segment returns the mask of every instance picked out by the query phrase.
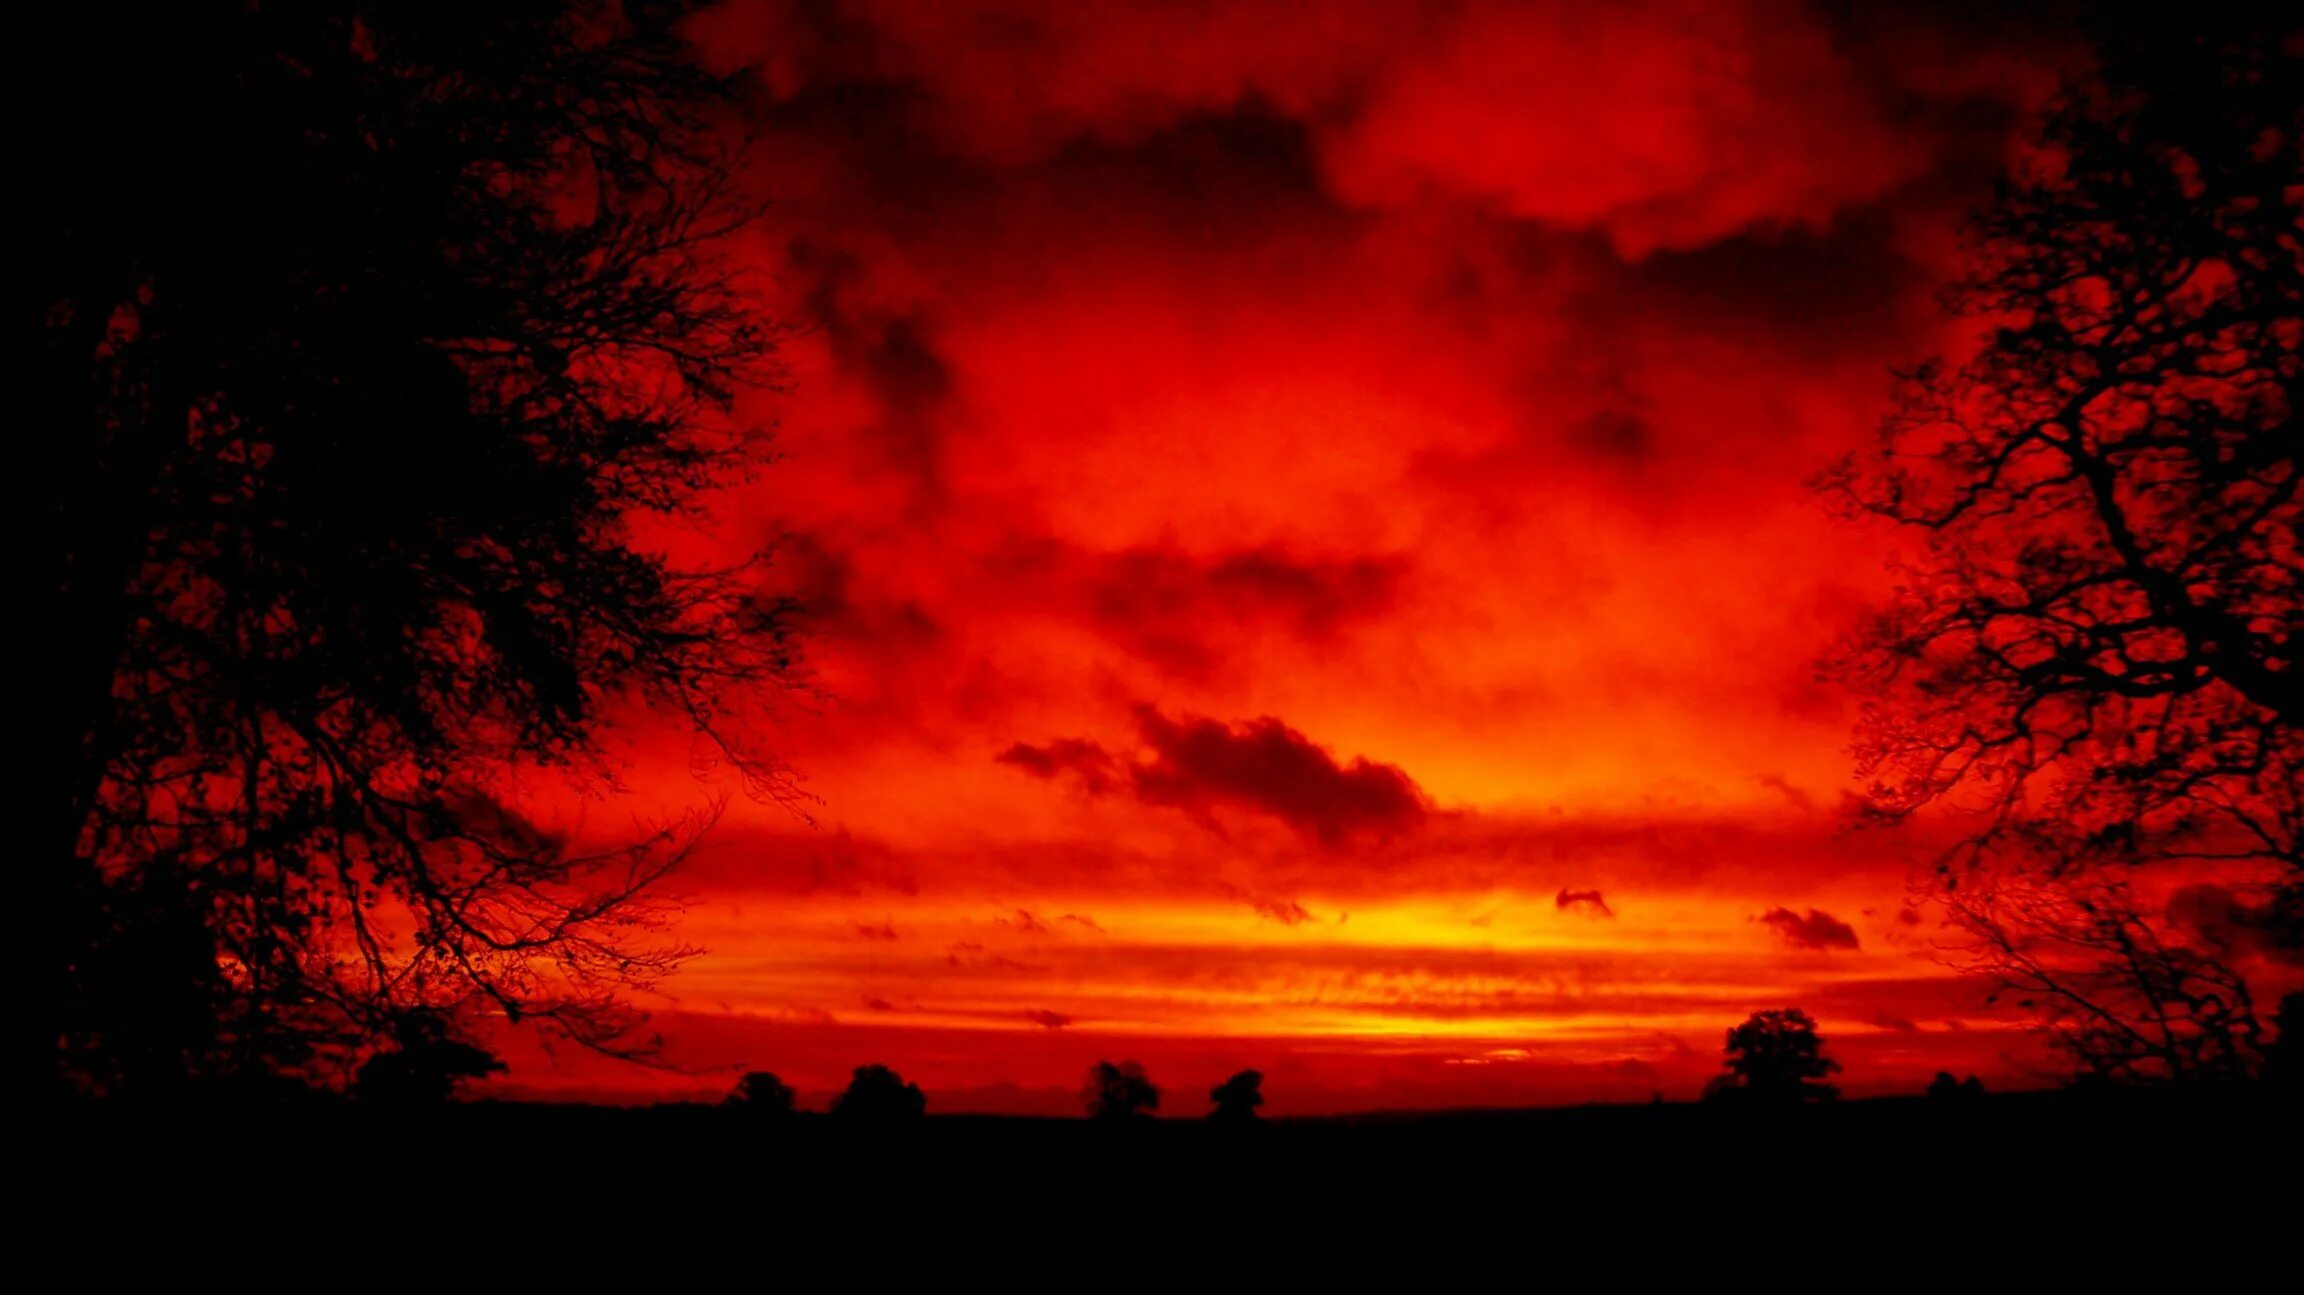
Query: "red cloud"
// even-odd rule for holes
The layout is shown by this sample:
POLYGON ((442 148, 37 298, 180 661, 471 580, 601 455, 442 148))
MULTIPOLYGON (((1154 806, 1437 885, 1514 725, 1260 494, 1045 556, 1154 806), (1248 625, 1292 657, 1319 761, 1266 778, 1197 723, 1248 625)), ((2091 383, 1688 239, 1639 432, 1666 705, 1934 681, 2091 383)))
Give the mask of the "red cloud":
MULTIPOLYGON (((1827 1019, 1856 1079, 1867 1021, 1924 1023, 1918 1081, 1952 1062, 1941 1021, 1989 1018, 1939 977, 1896 987, 1846 924, 1818 910, 1775 909, 1755 943, 1752 896, 1799 893, 1838 912, 1895 905, 1912 840, 1837 834, 1823 789, 1845 780, 1846 703, 1806 663, 1875 592, 1876 538, 1834 528, 1799 483, 1875 423, 1888 366, 1934 349, 1927 304, 1952 246, 1950 218, 1989 176, 2049 40, 2006 10, 1948 19, 1939 7, 1685 3, 1517 6, 1480 0, 1176 7, 1130 0, 736 0, 699 16, 697 37, 721 64, 765 71, 751 185, 773 202, 749 243, 789 337, 790 390, 743 411, 778 430, 785 460, 676 543, 775 553, 761 592, 801 604, 817 697, 779 748, 820 798, 821 832, 736 797, 713 848, 686 871, 682 936, 708 949, 668 987, 778 1041, 745 1051, 798 1083, 836 1091, 859 1060, 888 1060, 941 1092, 1030 1083, 1069 1111, 1080 1059, 1048 1013, 1204 1056, 1209 1075, 1153 1067, 1182 1091, 1256 1065, 1284 1104, 1312 1082, 1269 1065, 1345 985, 1359 1013, 1451 1023, 1421 1080, 1347 1039, 1320 1067, 1347 1105, 1467 1101, 1466 1079, 1547 1068, 1469 1062, 1527 1041, 1530 1015, 1602 1012, 1629 1057, 1660 1027, 1715 1041, 1758 985, 1827 1019), (1522 958, 1511 950, 1557 877, 1556 912, 1626 917, 1581 925, 1576 956, 1522 958), (869 1057, 851 1025, 792 1031, 766 1025, 885 993, 869 1057), (1297 894, 1354 913, 1351 948, 1308 939, 1297 894), (862 913, 904 938, 859 940, 862 913), (1485 930, 1435 915, 1497 914, 1485 930)), ((631 759, 650 809, 694 797, 690 745, 666 740, 631 759)), ((2239 930, 2250 913, 2192 897, 2201 930, 2239 930)), ((1716 1063, 1708 1045, 1663 1082, 1692 1095, 1716 1063)), ((1646 1097, 1646 1080, 1587 1092, 1646 1097)))
POLYGON ((1438 198, 1490 204, 1516 217, 1605 232, 1626 253, 1699 245, 1755 228, 1813 226, 1889 192, 1928 167, 1939 141, 1914 125, 1926 111, 2035 93, 2056 56, 2051 43, 2020 22, 1943 33, 1881 14, 1867 26, 1838 25, 1823 9, 1753 0, 1631 0, 1607 6, 1339 1, 1316 6, 1225 4, 1179 12, 1148 0, 1081 5, 1055 0, 952 0, 809 5, 737 0, 698 25, 706 46, 723 64, 754 63, 782 96, 828 92, 841 85, 899 86, 904 131, 956 156, 1007 168, 1047 165, 1068 144, 1130 149, 1188 122, 1260 109, 1305 126, 1333 190, 1349 202, 1390 208, 1438 198))
POLYGON ((1203 556, 1168 547, 1142 545, 1105 553, 1085 551, 1049 539, 1014 546, 991 564, 1001 577, 1033 590, 1053 608, 1090 625, 1115 644, 1175 675, 1202 678, 1222 666, 1233 639, 1271 627, 1310 644, 1327 644, 1348 627, 1380 617, 1397 599, 1407 570, 1404 559, 1356 555, 1313 556, 1272 544, 1203 556))
POLYGON ((1815 225, 1913 175, 1925 161, 1912 136, 1893 131, 1863 70, 1850 63, 1821 23, 1783 6, 1752 1, 1710 4, 1639 3, 1599 7, 1472 4, 1417 58, 1402 60, 1354 121, 1329 142, 1331 170, 1342 192, 1370 202, 1405 202, 1428 190, 1489 201, 1517 216, 1604 231, 1627 254, 1705 244, 1756 226, 1815 225))

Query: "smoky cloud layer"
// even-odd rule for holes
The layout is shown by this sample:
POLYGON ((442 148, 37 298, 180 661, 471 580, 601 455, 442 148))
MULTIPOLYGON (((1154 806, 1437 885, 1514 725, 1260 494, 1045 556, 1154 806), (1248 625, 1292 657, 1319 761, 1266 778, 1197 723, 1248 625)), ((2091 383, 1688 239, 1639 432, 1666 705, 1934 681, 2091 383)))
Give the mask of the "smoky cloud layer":
MULTIPOLYGON (((1566 982, 1504 984, 1534 962, 1446 963, 1449 949, 1567 945, 1626 1051, 1573 1062, 1620 1085, 1686 1069, 1654 1036, 1715 1038, 1721 984, 1904 974, 1923 937, 1895 922, 1830 915, 1896 911, 1908 849, 1836 837, 1848 701, 1814 680, 1815 656, 1885 584, 1886 536, 1841 528, 1812 504, 1802 482, 1870 430, 1896 366, 1939 344, 1933 293, 1957 259, 1957 219, 2005 161, 2015 125, 2081 55, 2052 19, 1911 4, 1070 4, 1016 0, 730 0, 693 23, 708 63, 754 79, 746 182, 767 205, 744 250, 787 333, 784 386, 747 409, 776 428, 783 459, 690 542, 772 555, 766 589, 804 611, 812 691, 781 736, 821 826, 735 799, 724 844, 692 870, 688 927, 710 950, 682 982, 745 1020, 869 1020, 878 1031, 999 1030, 1059 1042, 1107 1027, 1172 1036, 1381 1032, 1376 1016, 1428 1013, 1512 1065, 1566 982), (1616 994, 1602 982, 1666 947, 1680 983, 1616 994), (1127 964, 1128 951, 1198 941, 1195 952, 1127 964), (1343 990, 1391 982, 1396 1003, 1343 990), (1351 952, 1279 958, 1309 943, 1351 952)), ((635 783, 670 802, 694 794, 687 748, 635 751, 635 783)), ((1938 1032, 1944 1006, 1868 1002, 1829 1003, 1856 1032, 1883 1018, 1938 1032)), ((971 1073, 968 1082, 1071 1083, 1079 1063, 1050 1058, 1047 1077, 971 1073)))

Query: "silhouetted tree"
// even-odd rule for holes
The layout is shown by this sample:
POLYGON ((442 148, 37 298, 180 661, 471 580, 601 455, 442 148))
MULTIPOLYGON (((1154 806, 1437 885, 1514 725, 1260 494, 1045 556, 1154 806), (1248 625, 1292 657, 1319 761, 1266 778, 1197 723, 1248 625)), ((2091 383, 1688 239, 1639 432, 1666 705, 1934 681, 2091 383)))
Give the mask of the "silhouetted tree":
POLYGON ((19 402, 35 500, 25 681, 43 696, 23 740, 36 977, 26 1017, 36 1050, 83 1088, 153 1088, 152 1071, 342 1073, 419 1010, 442 1022, 525 1021, 593 1048, 645 1050, 623 992, 673 965, 643 896, 681 854, 702 818, 626 843, 582 848, 513 807, 518 771, 605 777, 595 738, 604 708, 640 701, 680 718, 757 793, 776 794, 775 773, 744 748, 744 711, 786 667, 779 608, 745 573, 674 561, 656 526, 758 463, 758 436, 727 416, 737 389, 760 376, 772 340, 715 248, 738 220, 712 117, 730 88, 695 68, 676 29, 682 5, 521 0, 457 7, 187 0, 136 14, 56 6, 25 74, 48 119, 24 141, 40 200, 22 267, 38 306, 19 402))
POLYGON ((507 1067, 489 1051, 453 1037, 447 1021, 437 1013, 418 1009, 405 1014, 394 1026, 395 1046, 371 1055, 357 1071, 354 1093, 363 1102, 398 1105, 434 1105, 449 1102, 464 1081, 503 1072, 507 1067))
POLYGON ((1264 1103, 1261 1087, 1263 1077, 1258 1070, 1248 1069, 1237 1073, 1210 1091, 1210 1101, 1214 1105, 1209 1117, 1212 1121, 1227 1123, 1253 1122, 1258 1118, 1258 1110, 1264 1103))
POLYGON ((889 1124, 916 1121, 925 1115, 926 1097, 916 1084, 907 1083, 893 1070, 881 1065, 867 1065, 854 1069, 850 1086, 832 1103, 831 1114, 844 1120, 861 1124, 889 1124))
POLYGON ((1956 1078, 1950 1071, 1939 1071, 1926 1089, 1925 1096, 1939 1102, 1971 1102, 1984 1096, 1986 1090, 1981 1080, 1975 1075, 1968 1076, 1964 1079, 1956 1078))
POLYGON ((1899 821, 1935 803, 1959 804, 1978 826, 1940 863, 1936 892, 1974 942, 1974 967, 2024 995, 2085 1068, 2119 1078, 2232 1079, 2252 1064, 2261 1034, 2237 948, 2218 948, 2133 896, 2134 869, 2212 859, 2252 912, 2294 912, 2304 883, 2300 645, 2300 384, 2304 384, 2304 257, 2299 256, 2298 150, 2304 146, 2304 52, 2292 14, 2260 28, 2261 9, 2122 13, 2096 74, 2053 104, 2027 161, 1976 222, 1972 269, 1947 300, 1982 332, 1972 356, 1911 371, 1872 458, 1847 462, 1825 485, 1853 508, 1921 529, 1927 549, 1901 572, 1899 597, 1853 640, 1841 669, 1868 697, 1857 745, 1872 812, 1899 821))
POLYGON ((756 1117, 779 1118, 790 1115, 794 1107, 795 1093, 774 1073, 754 1071, 744 1075, 724 1104, 739 1108, 756 1117))
POLYGON ((2109 1081, 2241 1082, 2259 1061, 2262 1033, 2248 976, 2217 944, 2139 905, 2126 875, 2076 870, 2053 876, 2010 870, 1995 876, 1971 874, 1965 889, 1950 892, 1946 907, 1966 935, 1967 967, 1988 974, 1999 986, 1987 1001, 2009 998, 2040 1013, 2054 1038, 2091 1078, 2109 1081))
MULTIPOLYGON (((102 940, 88 940, 74 966, 77 1019, 85 1032, 78 1077, 92 1092, 108 1097, 153 1100, 180 1099, 210 1085, 211 1078, 230 1069, 225 1056, 237 1047, 224 1030, 216 1006, 230 992, 207 919, 177 869, 155 866, 113 882, 101 897, 108 927, 102 940)), ((292 1051, 282 1062, 302 1061, 301 1051, 292 1051)))
POLYGON ((1126 1120, 1157 1110, 1159 1103, 1159 1089, 1152 1083, 1139 1063, 1128 1061, 1117 1064, 1100 1060, 1089 1068, 1082 1099, 1091 1118, 1106 1120, 1126 1120))
POLYGON ((1839 1095, 1836 1087, 1822 1081, 1840 1069, 1839 1064, 1823 1055, 1823 1041, 1811 1019, 1800 1009, 1756 1011, 1742 1024, 1726 1032, 1726 1073, 1705 1090, 1707 1099, 1735 1099, 1766 1103, 1793 1103, 1830 1099, 1839 1095))
POLYGON ((2280 1000, 2275 1016, 2275 1036, 2267 1051, 2266 1077, 2272 1085, 2290 1091, 2304 1091, 2304 991, 2290 991, 2280 1000))

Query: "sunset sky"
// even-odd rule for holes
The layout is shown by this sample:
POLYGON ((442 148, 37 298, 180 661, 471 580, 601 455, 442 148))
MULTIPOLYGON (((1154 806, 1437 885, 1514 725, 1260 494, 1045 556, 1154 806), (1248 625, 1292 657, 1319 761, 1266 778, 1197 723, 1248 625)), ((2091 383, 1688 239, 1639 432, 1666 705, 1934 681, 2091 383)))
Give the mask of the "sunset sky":
MULTIPOLYGON (((790 699, 774 737, 815 821, 739 796, 685 878, 677 938, 703 949, 653 1003, 680 1074, 516 1054, 509 1089, 616 1096, 724 1090, 743 1067, 775 1070, 817 1105, 861 1062, 889 1063, 928 1089, 933 1109, 1068 1112, 1090 1061, 1140 1059, 1187 1116, 1232 1069, 1261 1068, 1273 1113, 1693 1095, 1717 1068, 1722 1031, 1754 1009, 1800 1005, 1819 1019, 1851 1093, 1914 1090, 1939 1068, 2020 1084, 2037 1046, 1942 964, 1936 915, 1905 902, 1926 833, 1849 833, 1851 699, 1817 677, 1817 659, 1887 583, 1895 536, 1833 519, 1805 482, 1871 433, 1895 367, 1947 346, 1933 293, 1958 264, 1958 224, 2008 159, 2024 116, 2085 53, 2057 23, 1992 7, 1754 3, 1189 5, 735 0, 696 25, 707 60, 760 81, 750 178, 772 206, 743 247, 789 326, 783 387, 747 405, 778 428, 779 463, 724 504, 701 543, 731 555, 772 544, 778 588, 803 601, 811 694, 790 699)), ((626 792, 585 807, 587 830, 678 812, 733 789, 695 774, 686 746, 636 725, 623 743, 626 792)))

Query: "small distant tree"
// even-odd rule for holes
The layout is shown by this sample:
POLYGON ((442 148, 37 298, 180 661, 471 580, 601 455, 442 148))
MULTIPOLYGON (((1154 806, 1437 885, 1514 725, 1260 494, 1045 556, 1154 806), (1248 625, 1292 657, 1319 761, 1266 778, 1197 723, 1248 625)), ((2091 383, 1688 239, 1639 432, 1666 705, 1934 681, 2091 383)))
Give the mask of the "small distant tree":
POLYGON ((1116 1064, 1101 1060, 1089 1068, 1087 1081, 1082 1096, 1091 1119, 1126 1120, 1157 1110, 1159 1103, 1159 1089, 1152 1083, 1141 1065, 1133 1060, 1116 1064))
POLYGON ((1986 1090, 1981 1080, 1973 1074, 1963 1079, 1956 1078, 1950 1071, 1939 1071, 1925 1090, 1926 1096, 1932 1100, 1940 1102, 1969 1102, 1982 1098, 1986 1090))
POLYGON ((895 1071, 880 1065, 866 1065, 855 1069, 849 1086, 834 1102, 831 1109, 834 1116, 854 1122, 884 1124, 917 1121, 925 1115, 926 1097, 918 1085, 905 1082, 895 1071))
POLYGON ((1794 1103, 1837 1098, 1838 1089, 1824 1080, 1841 1069, 1838 1063, 1823 1055, 1824 1040, 1807 1014, 1797 1008, 1755 1012, 1742 1024, 1726 1032, 1726 1073, 1705 1090, 1710 1099, 1734 1098, 1771 1103, 1794 1103))
POLYGON ((357 1071, 354 1093, 361 1102, 390 1105, 438 1105, 450 1101, 464 1082, 508 1070, 490 1051, 455 1037, 450 1024, 436 1012, 410 1012, 395 1023, 396 1047, 372 1055, 357 1071))
POLYGON ((744 1074, 724 1104, 758 1117, 779 1118, 790 1115, 794 1105, 794 1091, 773 1073, 757 1071, 744 1074))
POLYGON ((1258 1110, 1265 1102, 1261 1092, 1262 1075, 1258 1070, 1248 1069, 1239 1072, 1211 1090, 1210 1099, 1214 1106, 1208 1118, 1219 1123, 1243 1123, 1258 1120, 1258 1110))

